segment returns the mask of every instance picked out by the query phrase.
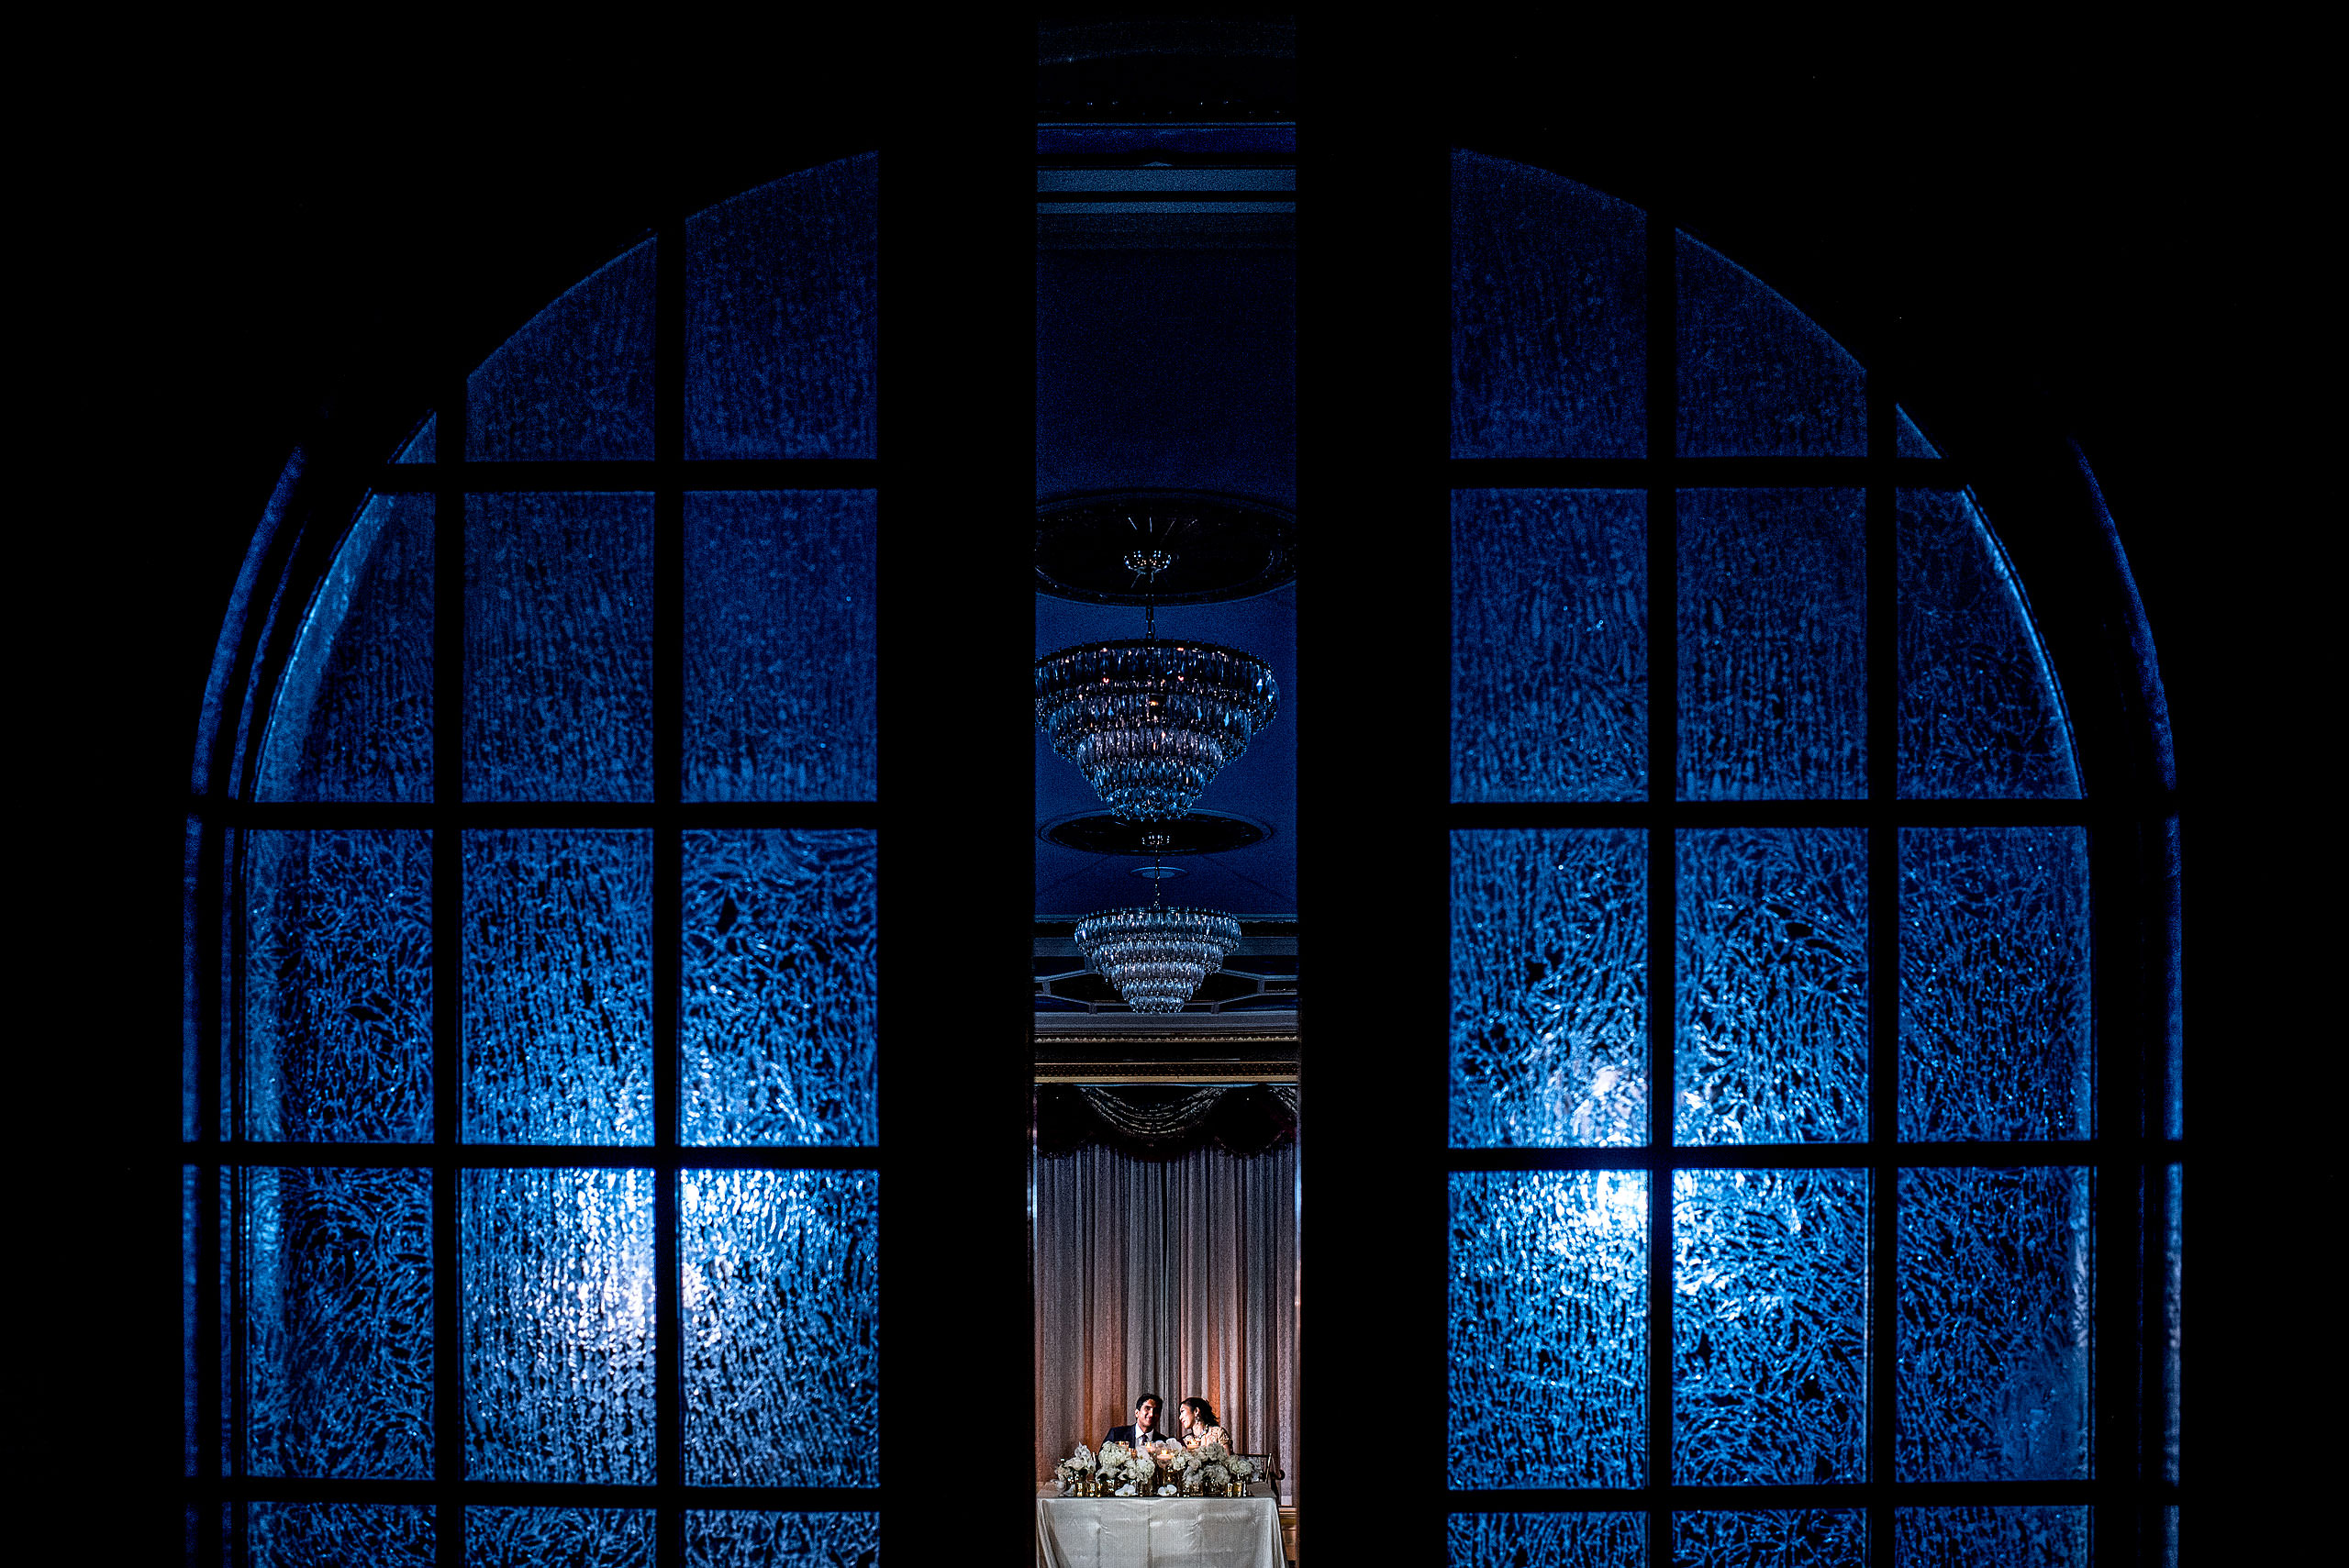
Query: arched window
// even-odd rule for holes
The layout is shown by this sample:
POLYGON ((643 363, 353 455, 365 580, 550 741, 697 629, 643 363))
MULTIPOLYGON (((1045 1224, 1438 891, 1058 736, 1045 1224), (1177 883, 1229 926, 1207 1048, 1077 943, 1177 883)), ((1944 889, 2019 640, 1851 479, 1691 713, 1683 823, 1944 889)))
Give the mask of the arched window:
POLYGON ((217 662, 189 832, 192 981, 184 1115, 185 1237, 192 1298, 186 1469, 221 1506, 190 1507, 190 1548, 203 1562, 872 1562, 877 1550, 879 1126, 876 1095, 877 156, 810 168, 685 218, 627 250, 523 326, 423 422, 351 513, 274 518, 255 542, 217 662))
MULTIPOLYGON (((1700 242, 1566 178, 1464 151, 1453 159, 1453 700, 1448 1396, 1451 1562, 2088 1562, 2091 1539, 2164 1535, 2156 1435, 2132 1397, 2162 1269, 2135 1260, 2138 1231, 2175 1238, 2176 1101, 2165 984, 2172 823, 2157 686, 2099 669, 2076 605, 2060 610, 2100 723, 2076 730, 2042 620, 1973 489, 1854 359, 1770 289, 1700 242)), ((2093 557, 2108 537, 2038 543, 2093 557)))

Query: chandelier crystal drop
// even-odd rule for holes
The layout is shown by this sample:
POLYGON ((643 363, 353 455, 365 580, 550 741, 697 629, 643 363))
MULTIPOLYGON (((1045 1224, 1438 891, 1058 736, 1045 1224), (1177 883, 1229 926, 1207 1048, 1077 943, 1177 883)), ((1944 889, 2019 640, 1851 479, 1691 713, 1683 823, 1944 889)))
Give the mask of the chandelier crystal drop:
POLYGON ((1092 914, 1075 925, 1074 940, 1090 967, 1106 977, 1137 1013, 1163 1014, 1178 1012, 1241 940, 1240 922, 1230 915, 1200 908, 1153 906, 1124 908, 1092 914))
POLYGON ((1268 664, 1252 654, 1214 644, 1142 638, 1067 648, 1036 662, 1036 718, 1058 754, 1076 764, 1117 818, 1130 822, 1163 821, 1182 817, 1220 770, 1240 754, 1277 712, 1278 688, 1268 664))

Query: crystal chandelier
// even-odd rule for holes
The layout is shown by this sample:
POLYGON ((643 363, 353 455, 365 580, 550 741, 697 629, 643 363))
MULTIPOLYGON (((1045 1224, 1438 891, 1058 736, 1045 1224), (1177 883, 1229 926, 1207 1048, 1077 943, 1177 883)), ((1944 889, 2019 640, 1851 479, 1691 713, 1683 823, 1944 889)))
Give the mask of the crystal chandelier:
POLYGON ((1161 906, 1154 893, 1152 906, 1098 912, 1077 923, 1074 937, 1089 967, 1107 977, 1137 1013, 1163 1014, 1178 1012, 1241 940, 1240 922, 1229 914, 1198 908, 1161 906))
MULTIPOLYGON (((1277 710, 1278 688, 1268 664, 1250 653, 1201 641, 1159 641, 1154 636, 1154 606, 1149 606, 1144 637, 1067 648, 1038 661, 1035 667, 1036 718, 1058 754, 1076 764, 1117 818, 1130 822, 1166 821, 1183 817, 1222 767, 1240 755, 1277 710)), ((1140 575, 1154 576, 1171 559, 1157 551, 1137 552, 1126 563, 1140 575)))

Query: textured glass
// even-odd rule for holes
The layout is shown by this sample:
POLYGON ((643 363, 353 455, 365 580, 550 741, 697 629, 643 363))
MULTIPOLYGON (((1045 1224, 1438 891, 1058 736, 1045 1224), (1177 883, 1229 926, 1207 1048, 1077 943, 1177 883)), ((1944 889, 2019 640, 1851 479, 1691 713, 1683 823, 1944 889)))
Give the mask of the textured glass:
POLYGON ((695 830, 685 834, 681 1029, 684 1073, 682 1141, 687 1144, 871 1145, 877 1142, 876 840, 872 831, 695 830))
POLYGON ((393 461, 396 463, 429 463, 437 462, 437 413, 428 415, 406 446, 393 461))
POLYGON ((1864 372, 1849 353, 1778 294, 1708 246, 1683 234, 1675 234, 1677 447, 1683 456, 1864 456, 1867 450, 1864 372))
POLYGON ((2090 1173, 2084 1168, 2014 1170, 1929 1169, 1901 1171, 1898 1256, 1899 1388, 1897 1470, 1901 1481, 2069 1480, 2090 1476, 2090 1332, 2093 1283, 2090 1173))
POLYGON ((465 1171, 462 1178, 468 1477, 477 1480, 650 1484, 654 1480, 654 1175, 647 1170, 465 1171))
POLYGON ((1453 798, 1461 801, 1588 801, 1644 799, 1647 753, 1646 499, 1640 492, 1456 491, 1453 498, 1453 798))
POLYGON ((1674 1175, 1675 1307, 1673 1315, 1675 1482, 1717 1485, 1857 1482, 1866 1479, 1869 1200, 1865 1171, 1682 1171, 1674 1175))
POLYGON ((349 828, 253 831, 245 840, 246 939, 243 1017, 245 1131, 250 1138, 291 1141, 417 1141, 432 1137, 430 836, 427 831, 349 828))
POLYGON ((1865 1140, 1868 1106, 1867 844, 1865 828, 1682 829, 1677 835, 1675 1140, 1690 1145, 1865 1140))
POLYGON ((2094 1089, 2087 834, 2077 827, 1901 829, 1900 1137, 1911 1140, 2076 1139, 2091 1136, 2094 1089))
POLYGON ((703 1171, 682 1174, 679 1244, 685 1341, 683 1457, 686 1485, 868 1487, 878 1485, 878 1173, 703 1171))
POLYGON ((2163 1402, 2164 1406, 2164 1478, 2172 1485, 2179 1483, 2181 1451, 2182 1216, 2182 1165, 2170 1164, 2165 1171, 2165 1212, 2162 1306, 2164 1352, 2163 1402))
POLYGON ((200 1442, 198 1421, 201 1371, 198 1333, 198 1309, 200 1298, 198 1238, 200 1173, 194 1167, 183 1167, 183 1269, 182 1288, 184 1476, 193 1477, 198 1473, 200 1442))
POLYGON ((416 1169, 248 1169, 240 1174, 245 1201, 242 1243, 246 1346, 248 1471, 255 1475, 428 1480, 432 1473, 433 1351, 430 1172, 416 1169))
POLYGON ((357 1563, 371 1568, 435 1568, 436 1555, 435 1511, 430 1506, 268 1502, 248 1503, 248 1538, 252 1568, 349 1568, 357 1563))
POLYGON ((689 218, 686 227, 686 450, 688 458, 869 458, 875 455, 877 338, 878 154, 864 154, 808 170, 756 188, 689 218))
POLYGON ((1455 1173, 1451 1175, 1448 1473, 1454 1487, 1623 1487, 1646 1482, 1648 1176, 1643 1173, 1548 1172, 1544 1173, 1455 1173), (1530 1440, 1529 1421, 1539 1421, 1539 1440, 1530 1440))
POLYGON ((651 797, 652 501, 643 495, 474 495, 467 497, 465 624, 466 688, 464 717, 466 798, 475 800, 649 801, 651 797))
POLYGON ((2085 1507, 1970 1507, 1896 1508, 1894 1563, 1899 1568, 2086 1568, 2090 1561, 2090 1510, 2085 1507))
POLYGON ((464 835, 463 1035, 465 1067, 464 1137, 473 1142, 577 1144, 651 1142, 651 834, 642 831, 554 829, 467 830, 464 835))
POLYGON ((1450 1568, 1498 1568, 1502 1565, 1521 1565, 1525 1568, 1646 1568, 1647 1516, 1640 1512, 1592 1512, 1566 1513, 1479 1514, 1459 1513, 1448 1515, 1446 1560, 1450 1568))
POLYGON ((466 1510, 465 1568, 542 1568, 554 1563, 565 1568, 655 1568, 657 1534, 654 1511, 648 1509, 562 1507, 473 1507, 466 1510))
POLYGON ((575 284, 513 335, 469 379, 467 385, 467 454, 472 461, 649 460, 654 456, 652 383, 657 242, 647 239, 575 284))
POLYGON ((880 1515, 876 1512, 780 1513, 740 1511, 688 1511, 684 1515, 685 1561, 688 1568, 875 1568, 879 1561, 880 1515))
POLYGON ((869 490, 779 493, 690 493, 685 497, 685 723, 686 746, 685 798, 696 801, 799 801, 874 800, 877 789, 876 493, 869 490))
POLYGON ((1674 1568, 1868 1568, 1866 1515, 1862 1510, 1787 1510, 1743 1512, 1684 1512, 1674 1515, 1674 1568))
POLYGON ((1452 172, 1453 457, 1638 457, 1645 455, 1646 217, 1635 208, 1545 171, 1455 150, 1452 172))
POLYGON ((2079 798, 2081 788, 2069 729, 2050 665, 2010 563, 1969 495, 1963 493, 1902 490, 1898 513, 1898 790, 1907 798, 2079 798))
POLYGON ((1696 800, 1855 798, 1865 793, 1866 604, 1862 492, 1854 490, 1694 490, 1679 494, 1678 667, 1680 798, 1696 800))
POLYGON ((1648 1142, 1645 834, 1630 829, 1455 831, 1452 850, 1452 1057, 1450 1140, 1453 1147, 1639 1145, 1648 1142))
POLYGON ((256 794, 262 800, 342 801, 426 801, 432 795, 435 547, 433 498, 429 495, 376 495, 364 506, 307 608, 297 640, 279 684, 262 749, 256 794))

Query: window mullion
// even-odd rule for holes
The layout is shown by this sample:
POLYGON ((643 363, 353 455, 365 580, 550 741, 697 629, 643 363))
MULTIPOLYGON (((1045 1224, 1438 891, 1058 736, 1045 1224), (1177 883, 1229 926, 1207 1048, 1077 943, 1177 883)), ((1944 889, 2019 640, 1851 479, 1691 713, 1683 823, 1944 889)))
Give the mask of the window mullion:
POLYGON ((1899 828, 1895 810, 1898 788, 1898 496, 1895 487, 1898 436, 1888 331, 1878 343, 1865 383, 1867 478, 1865 495, 1866 595, 1866 774, 1868 801, 1875 813, 1867 841, 1870 1215, 1867 1467, 1867 1540, 1871 1568, 1893 1568, 1895 1516, 1891 1501, 1898 1422, 1898 1297, 1899 1034, 1899 828))
POLYGON ((686 233, 684 214, 674 212, 659 229, 656 251, 654 433, 658 484, 654 497, 653 748, 652 963, 653 1142, 659 1162, 655 1183, 654 1361, 656 1411, 655 1455, 657 1558, 665 1563, 684 1561, 683 1513, 675 1501, 682 1484, 683 1347, 680 1255, 680 1174, 675 1164, 680 1120, 679 1018, 682 951, 682 828, 674 813, 682 799, 685 757, 685 524, 682 477, 685 440, 686 233))
POLYGON ((1677 300, 1674 224, 1669 210, 1653 207, 1647 215, 1646 437, 1653 480, 1647 494, 1648 658, 1648 913, 1649 1142, 1654 1161, 1649 1175, 1648 1371, 1648 1562, 1651 1568, 1670 1568, 1674 1559, 1669 1489, 1673 1482, 1672 1230, 1674 1091, 1676 1073, 1674 1049, 1676 847, 1672 804, 1677 796, 1677 639, 1675 437, 1677 300))
MULTIPOLYGON (((464 380, 460 376, 440 401, 437 440, 445 476, 435 494, 432 915, 432 982, 433 1141, 443 1153, 462 1144, 462 829, 465 658, 465 510, 462 477, 469 415, 464 380)), ((433 1334, 435 1535, 438 1568, 463 1568, 466 1553, 463 1513, 458 1490, 465 1475, 465 1388, 460 1174, 451 1159, 438 1160, 432 1177, 433 1334)))

